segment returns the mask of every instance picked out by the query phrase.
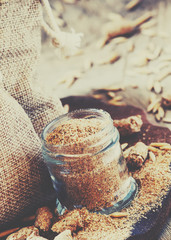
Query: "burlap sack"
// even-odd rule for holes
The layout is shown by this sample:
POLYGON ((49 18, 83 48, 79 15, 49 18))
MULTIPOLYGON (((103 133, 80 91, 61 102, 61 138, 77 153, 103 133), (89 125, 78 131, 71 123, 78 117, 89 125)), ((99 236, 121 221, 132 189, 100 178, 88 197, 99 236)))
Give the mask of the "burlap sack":
POLYGON ((37 77, 36 68, 38 59, 40 54, 41 44, 41 29, 42 7, 39 0, 0 0, 0 70, 4 76, 3 85, 8 92, 3 91, 1 82, 0 97, 0 229, 11 221, 22 215, 27 213, 32 209, 41 205, 41 204, 54 197, 54 193, 49 174, 42 158, 41 151, 41 143, 39 138, 36 133, 40 134, 46 124, 64 111, 59 98, 45 97, 34 91, 31 85, 32 80, 37 77))
POLYGON ((64 112, 61 102, 56 96, 45 96, 33 89, 31 84, 37 76, 36 70, 41 48, 41 24, 49 35, 50 34, 57 47, 60 47, 62 51, 75 49, 79 44, 80 35, 62 33, 56 25, 48 0, 0 0, 0 71, 4 77, 3 83, 0 88, 0 229, 8 223, 44 203, 53 198, 54 200, 54 192, 48 171, 43 161, 41 153, 41 144, 39 136, 46 124, 64 112), (42 15, 42 3, 51 24, 46 24, 43 20, 42 15))
POLYGON ((33 90, 31 83, 37 76, 36 69, 38 60, 40 55, 41 43, 41 34, 42 12, 42 7, 39 0, 0 0, 0 70, 4 77, 4 87, 22 106, 31 120, 36 132, 40 135, 45 125, 50 121, 63 113, 63 108, 60 101, 56 96, 50 97, 44 96, 33 90))
POLYGON ((13 97, 12 97, 3 89, 1 83, 0 88, 0 227, 1 231, 6 224, 15 219, 22 216, 24 214, 30 213, 30 211, 48 202, 49 200, 54 199, 54 192, 48 171, 43 161, 41 153, 41 142, 33 127, 31 122, 24 110, 13 97))

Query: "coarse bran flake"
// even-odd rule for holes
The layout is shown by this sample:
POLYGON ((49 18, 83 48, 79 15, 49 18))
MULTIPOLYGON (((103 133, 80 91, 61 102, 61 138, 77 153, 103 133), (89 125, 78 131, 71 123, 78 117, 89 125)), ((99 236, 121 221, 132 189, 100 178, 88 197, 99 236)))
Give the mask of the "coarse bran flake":
POLYGON ((141 170, 134 172, 133 176, 139 183, 140 189, 138 194, 130 206, 126 208, 128 216, 124 218, 112 218, 109 216, 93 213, 89 213, 89 217, 87 217, 87 224, 85 228, 74 236, 74 240, 80 240, 78 239, 87 240, 99 240, 103 239, 108 240, 112 240, 116 239, 123 240, 127 239, 130 236, 133 229, 133 225, 142 219, 146 217, 145 215, 150 211, 155 211, 162 206, 163 199, 166 195, 170 188, 170 169, 171 151, 159 151, 156 155, 156 160, 154 163, 151 159, 147 160, 145 164, 141 170))
MULTIPOLYGON (((58 197, 61 202, 69 209, 71 209, 75 206, 85 206, 90 210, 99 210, 111 206, 118 200, 114 198, 114 193, 119 189, 122 183, 121 174, 128 177, 127 172, 120 173, 118 167, 118 162, 121 152, 119 141, 109 148, 108 147, 112 140, 113 136, 109 137, 111 133, 104 131, 108 123, 108 121, 92 118, 88 119, 70 119, 60 124, 51 132, 47 135, 46 140, 48 144, 57 145, 57 154, 64 154, 62 160, 66 173, 60 169, 62 167, 56 167, 52 169, 52 174, 58 178, 65 186, 65 193, 59 194, 58 197), (73 155, 69 157, 67 154, 73 155), (100 151, 105 148, 105 151, 100 151)), ((113 125, 111 120, 111 126, 113 130, 113 125)))

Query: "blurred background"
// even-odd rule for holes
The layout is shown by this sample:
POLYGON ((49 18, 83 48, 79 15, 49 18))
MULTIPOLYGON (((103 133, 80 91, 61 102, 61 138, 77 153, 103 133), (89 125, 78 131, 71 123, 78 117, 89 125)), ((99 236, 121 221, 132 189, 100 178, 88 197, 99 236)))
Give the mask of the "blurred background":
POLYGON ((171 129, 171 69, 171 27, 170 23, 171 9, 171 0, 104 0, 49 0, 57 23, 63 31, 69 31, 73 27, 77 33, 81 32, 84 34, 80 49, 71 57, 67 56, 63 58, 58 57, 57 50, 52 44, 50 39, 42 30, 42 51, 41 58, 38 69, 39 71, 39 80, 33 82, 34 86, 41 88, 46 93, 57 96, 61 98, 73 95, 89 95, 115 105, 119 105, 130 104, 142 108, 147 113, 149 120, 153 123, 167 126, 171 129))

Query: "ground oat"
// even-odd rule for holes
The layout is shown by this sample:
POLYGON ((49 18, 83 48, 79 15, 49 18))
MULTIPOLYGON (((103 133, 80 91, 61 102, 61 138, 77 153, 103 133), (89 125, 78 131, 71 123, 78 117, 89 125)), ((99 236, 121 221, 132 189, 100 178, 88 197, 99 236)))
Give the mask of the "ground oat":
POLYGON ((121 154, 121 150, 119 142, 109 148, 108 146, 111 142, 111 138, 104 142, 105 137, 110 135, 107 132, 102 134, 101 130, 108 126, 106 122, 95 118, 89 119, 71 119, 60 125, 47 136, 46 141, 51 144, 60 145, 58 149, 58 153, 65 154, 72 154, 72 157, 65 155, 62 160, 65 165, 65 172, 62 166, 57 166, 56 169, 52 169, 53 175, 58 177, 58 181, 61 181, 65 186, 65 193, 59 194, 58 197, 61 202, 69 209, 71 209, 75 206, 85 206, 90 210, 99 210, 111 206, 118 200, 114 198, 114 193, 119 189, 122 183, 122 179, 121 178, 126 176, 128 172, 119 173, 118 166, 118 161, 121 154), (106 147, 105 152, 98 152, 106 147), (74 155, 79 154, 81 155, 74 155))
POLYGON ((113 219, 108 216, 93 213, 89 213, 88 223, 85 229, 79 232, 75 235, 74 240, 80 240, 78 239, 87 240, 99 240, 103 239, 108 240, 116 240, 114 239, 124 240, 128 238, 131 234, 132 229, 134 224, 139 221, 144 217, 145 218, 146 213, 152 210, 155 211, 161 206, 163 198, 165 197, 167 193, 170 189, 170 170, 169 166, 171 158, 171 152, 164 151, 160 151, 156 155, 156 159, 155 163, 150 160, 146 161, 146 163, 141 170, 134 173, 133 176, 136 180, 140 182, 140 190, 137 196, 130 206, 127 209, 128 216, 125 218, 115 218, 113 219))
MULTIPOLYGON (((131 234, 134 225, 143 218, 146 218, 146 214, 150 211, 156 211, 162 206, 162 202, 167 193, 170 189, 170 169, 171 151, 165 149, 161 149, 164 143, 163 142, 161 147, 159 148, 152 146, 148 146, 148 150, 152 151, 155 156, 155 161, 152 160, 150 156, 146 160, 144 165, 138 170, 131 174, 134 178, 139 184, 139 190, 138 194, 129 207, 127 207, 127 216, 122 218, 112 218, 108 215, 103 215, 95 213, 89 213, 85 210, 81 209, 81 214, 79 214, 79 218, 81 217, 82 221, 80 220, 82 223, 79 230, 73 230, 73 239, 76 240, 82 239, 83 240, 99 240, 103 239, 108 240, 112 240, 116 239, 123 240, 127 239, 131 234)), ((81 174, 79 179, 75 175, 78 188, 78 184, 77 180, 81 181, 81 179, 84 179, 86 183, 90 184, 89 179, 93 180, 88 169, 84 169, 84 175, 81 174)), ((106 171, 106 177, 107 175, 111 176, 112 168, 108 167, 110 168, 106 171)), ((90 164, 90 169, 92 170, 94 166, 89 158, 90 164)), ((100 164, 100 159, 94 159, 96 163, 100 164)), ((96 198, 96 194, 93 189, 92 196, 96 198)), ((101 183, 100 179, 96 178, 95 181, 98 179, 99 183, 101 183)), ((102 184, 102 190, 104 191, 103 187, 106 186, 102 184)), ((73 218, 68 221, 72 223, 73 218)), ((81 185, 80 189, 86 186, 81 185)), ((64 227, 62 230, 69 229, 64 227)), ((73 178, 68 182, 72 182, 73 178)), ((168 147, 167 143, 167 145, 163 147, 168 147)), ((72 227, 76 223, 72 224, 72 227)), ((80 160, 79 164, 82 162, 80 160)), ((79 174, 79 171, 76 173, 79 174)))

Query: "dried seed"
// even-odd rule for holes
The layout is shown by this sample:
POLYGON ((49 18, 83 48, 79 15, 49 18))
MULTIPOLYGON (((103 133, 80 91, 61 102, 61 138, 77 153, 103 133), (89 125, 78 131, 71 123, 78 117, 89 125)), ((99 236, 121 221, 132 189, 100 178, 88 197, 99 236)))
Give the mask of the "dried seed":
POLYGON ((129 52, 133 52, 133 51, 135 47, 134 43, 132 42, 134 41, 129 41, 127 44, 127 51, 129 52))
POLYGON ((118 60, 119 60, 120 56, 118 54, 114 53, 113 53, 105 57, 103 57, 103 58, 99 60, 99 58, 96 62, 95 60, 96 64, 102 65, 111 63, 109 64, 112 64, 118 60))
POLYGON ((133 89, 137 89, 139 86, 135 84, 131 84, 131 86, 133 89))
POLYGON ((135 7, 143 1, 141 0, 132 0, 126 5, 126 9, 129 10, 133 9, 135 7))
POLYGON ((149 104, 147 108, 147 112, 151 112, 155 106, 159 101, 159 99, 157 99, 155 100, 149 104))
POLYGON ((169 143, 155 142, 153 143, 151 143, 150 146, 156 147, 160 147, 158 148, 165 146, 170 146, 170 144, 169 143))
POLYGON ((126 212, 115 212, 108 215, 112 218, 114 218, 127 217, 128 215, 128 213, 126 212))
POLYGON ((152 92, 150 95, 150 100, 149 98, 150 103, 156 101, 157 97, 157 95, 156 94, 152 92))
POLYGON ((162 48, 158 46, 154 51, 153 53, 149 53, 147 56, 148 61, 149 60, 153 60, 157 59, 160 55, 162 51, 162 48))
POLYGON ((150 151, 149 154, 150 159, 154 162, 156 161, 156 158, 153 152, 150 151))
POLYGON ((107 17, 109 20, 114 21, 122 19, 122 16, 119 14, 112 12, 108 14, 107 17))
POLYGON ((157 76, 156 81, 159 81, 157 82, 161 81, 167 77, 171 74, 171 71, 169 67, 168 69, 166 69, 162 72, 160 72, 158 78, 157 76))
POLYGON ((120 101, 124 98, 121 96, 117 96, 113 99, 116 101, 120 101))
POLYGON ((171 123, 171 118, 167 117, 165 117, 164 119, 163 117, 163 122, 167 123, 171 123))
POLYGON ((164 109, 160 106, 158 109, 158 115, 159 115, 162 120, 165 114, 164 109))
POLYGON ((125 143, 121 145, 122 150, 126 150, 125 149, 128 145, 128 143, 125 143))
POLYGON ((78 1, 76 0, 63 0, 64 3, 69 4, 74 4, 78 1))
POLYGON ((136 26, 139 26, 151 19, 154 15, 154 13, 152 12, 147 12, 141 16, 137 19, 136 20, 136 26))
POLYGON ((111 99, 113 100, 108 101, 109 104, 117 106, 125 106, 127 104, 123 103, 125 102, 115 101, 115 99, 111 99))
POLYGON ((92 97, 96 99, 103 99, 104 97, 104 95, 102 94, 93 94, 92 97))
POLYGON ((116 96, 114 92, 110 91, 105 94, 110 98, 114 98, 116 96))
POLYGON ((162 91, 162 87, 160 83, 161 82, 156 81, 155 83, 154 81, 154 90, 156 94, 160 94, 162 91))
POLYGON ((68 113, 69 111, 69 106, 70 105, 66 104, 63 106, 65 113, 68 113))
POLYGON ((160 150, 158 149, 157 148, 152 146, 148 146, 148 150, 154 152, 152 153, 156 153, 160 150))
POLYGON ((121 86, 117 85, 119 86, 115 85, 110 85, 112 86, 105 87, 101 89, 95 90, 98 91, 105 91, 109 92, 110 91, 115 92, 119 91, 124 90, 123 86, 119 85, 121 86))
POLYGON ((134 65, 138 67, 146 66, 148 62, 148 60, 146 55, 144 52, 143 54, 139 53, 136 58, 135 61, 134 65))
POLYGON ((123 43, 128 39, 125 37, 118 37, 114 39, 110 42, 117 44, 123 43))
POLYGON ((159 108, 161 105, 160 101, 159 103, 158 101, 154 106, 152 112, 155 113, 159 110, 159 108))
POLYGON ((100 49, 105 46, 108 40, 106 37, 106 36, 98 40, 96 44, 96 48, 100 49))
POLYGON ((162 150, 171 150, 171 146, 164 146, 159 148, 162 150))
MULTIPOLYGON (((123 43, 128 40, 127 39, 126 37, 116 37, 118 38, 114 38, 110 40, 110 45, 119 44, 123 43)), ((109 40, 108 41, 108 37, 104 36, 106 37, 104 37, 98 41, 96 45, 98 47, 96 48, 100 48, 104 47, 109 40)))
POLYGON ((156 122, 157 121, 161 122, 160 121, 162 120, 160 114, 157 112, 155 115, 156 122))
POLYGON ((82 76, 82 72, 80 71, 70 71, 72 72, 68 72, 66 75, 66 76, 63 77, 59 82, 59 84, 63 84, 65 83, 68 87, 72 86, 74 82, 82 76))
POLYGON ((112 21, 107 23, 104 27, 103 29, 103 33, 107 36, 106 37, 105 43, 109 42, 112 38, 130 33, 134 31, 136 29, 142 24, 148 20, 152 17, 152 14, 150 13, 145 13, 145 14, 137 19, 132 21, 124 18, 121 15, 117 14, 112 15, 113 17, 112 21))
POLYGON ((160 59, 162 62, 170 62, 171 60, 171 54, 167 54, 167 55, 162 56, 160 59))
POLYGON ((160 73, 162 69, 165 68, 169 68, 170 64, 171 63, 165 62, 160 62, 155 68, 156 71, 156 67, 160 73))
POLYGON ((141 26, 141 29, 148 29, 154 27, 157 23, 158 22, 154 19, 152 20, 151 20, 145 23, 141 26))

